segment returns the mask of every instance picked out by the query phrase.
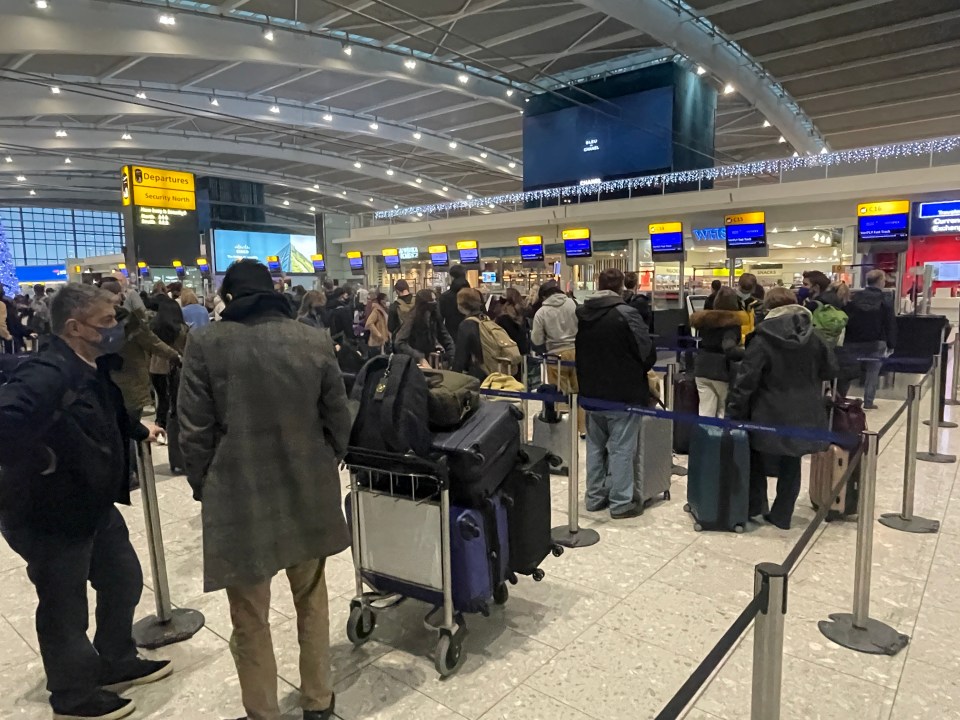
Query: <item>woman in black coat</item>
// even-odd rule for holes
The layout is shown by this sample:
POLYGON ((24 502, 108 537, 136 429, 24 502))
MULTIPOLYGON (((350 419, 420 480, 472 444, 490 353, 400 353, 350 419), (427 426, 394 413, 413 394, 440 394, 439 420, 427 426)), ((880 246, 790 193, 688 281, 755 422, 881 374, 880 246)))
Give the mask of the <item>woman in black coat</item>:
POLYGON ((723 287, 715 295, 713 309, 695 312, 690 319, 691 326, 697 330, 700 339, 699 350, 695 357, 694 372, 699 398, 699 414, 708 417, 722 417, 726 403, 733 368, 743 355, 741 327, 749 322, 746 312, 739 309, 739 300, 733 288, 723 287))
MULTIPOLYGON (((780 287, 769 290, 763 303, 768 313, 748 342, 742 363, 729 392, 726 409, 727 418, 777 426, 790 426, 813 430, 828 431, 829 419, 821 383, 836 376, 836 363, 832 353, 814 331, 810 312, 796 303, 793 291, 780 287)), ((777 495, 770 512, 764 516, 767 521, 783 529, 789 529, 801 481, 800 459, 803 455, 827 450, 829 443, 787 436, 781 433, 752 431, 750 435, 751 453, 749 517, 761 515, 767 503, 766 467, 778 467, 777 495)))
POLYGON ((512 340, 517 343, 521 355, 528 355, 530 351, 530 323, 528 319, 526 303, 519 291, 514 288, 509 288, 505 293, 503 302, 501 306, 501 313, 494 321, 503 328, 512 340))
POLYGON ((429 367, 428 356, 441 347, 448 359, 453 359, 455 352, 455 346, 452 338, 446 327, 438 310, 436 296, 432 289, 424 289, 417 293, 412 316, 403 323, 395 339, 396 351, 412 356, 422 367, 429 367))

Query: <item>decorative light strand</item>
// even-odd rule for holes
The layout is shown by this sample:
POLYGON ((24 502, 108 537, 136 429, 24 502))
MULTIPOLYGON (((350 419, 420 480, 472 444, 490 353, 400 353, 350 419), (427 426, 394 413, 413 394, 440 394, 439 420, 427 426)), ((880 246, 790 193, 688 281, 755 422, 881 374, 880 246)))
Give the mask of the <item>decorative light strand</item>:
POLYGON ((960 135, 933 139, 897 143, 803 156, 726 165, 708 168, 614 180, 610 181, 505 194, 380 211, 374 214, 374 219, 387 219, 485 207, 489 205, 516 205, 540 201, 584 196, 593 197, 600 193, 617 192, 706 181, 773 175, 804 169, 844 165, 901 157, 928 155, 950 152, 960 149, 960 135))

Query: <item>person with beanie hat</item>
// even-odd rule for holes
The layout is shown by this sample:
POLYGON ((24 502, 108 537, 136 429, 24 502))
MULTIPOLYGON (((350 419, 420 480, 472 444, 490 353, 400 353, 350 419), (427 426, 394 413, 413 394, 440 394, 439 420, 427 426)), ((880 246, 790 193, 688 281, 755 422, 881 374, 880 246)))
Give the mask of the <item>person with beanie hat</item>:
POLYGON ((287 574, 296 609, 300 652, 301 702, 304 720, 326 720, 333 717, 334 703, 329 640, 329 615, 325 568, 326 559, 349 547, 350 539, 342 508, 338 465, 347 450, 351 421, 344 385, 330 336, 295 320, 288 300, 274 289, 268 268, 254 260, 240 260, 228 268, 220 291, 226 304, 221 321, 188 336, 179 395, 181 442, 189 482, 202 509, 205 592, 226 589, 233 629, 232 647, 245 711, 250 718, 279 718, 276 661, 270 633, 270 584, 280 570, 287 574))

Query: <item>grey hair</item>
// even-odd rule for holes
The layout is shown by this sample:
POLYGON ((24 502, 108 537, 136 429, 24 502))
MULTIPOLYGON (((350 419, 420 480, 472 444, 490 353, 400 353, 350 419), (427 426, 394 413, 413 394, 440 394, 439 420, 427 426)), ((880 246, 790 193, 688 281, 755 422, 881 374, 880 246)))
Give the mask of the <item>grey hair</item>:
POLYGON ((52 332, 57 335, 62 334, 68 320, 85 316, 93 306, 99 303, 107 303, 112 305, 114 299, 111 294, 95 286, 77 283, 69 283, 61 288, 53 297, 50 308, 52 332))

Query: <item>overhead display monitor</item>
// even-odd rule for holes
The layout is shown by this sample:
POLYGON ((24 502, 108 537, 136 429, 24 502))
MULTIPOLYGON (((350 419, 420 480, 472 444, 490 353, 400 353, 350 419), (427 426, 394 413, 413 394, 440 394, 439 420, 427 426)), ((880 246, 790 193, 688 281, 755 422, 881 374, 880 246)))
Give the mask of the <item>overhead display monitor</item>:
POLYGON ((416 247, 406 247, 404 248, 399 248, 399 259, 402 261, 408 261, 417 260, 419 257, 419 249, 416 247))
POLYGON ((266 260, 268 269, 273 273, 280 273, 282 270, 282 268, 279 256, 267 256, 266 260))
POLYGON ((205 258, 197 258, 196 261, 198 270, 204 275, 209 275, 210 271, 210 266, 208 260, 205 258))
POLYGON ((766 229, 764 212, 751 212, 725 216, 726 240, 727 251, 748 250, 762 248, 766 248, 766 229))
POLYGON ((674 255, 683 253, 683 228, 680 222, 649 224, 649 230, 651 242, 651 250, 654 257, 666 255, 674 255))
POLYGON ((479 251, 477 241, 471 240, 457 241, 457 248, 459 255, 460 264, 465 265, 478 265, 480 261, 479 251))
POLYGON ((906 200, 878 202, 859 204, 857 208, 858 222, 858 242, 865 243, 906 243, 909 235, 910 202, 906 200))
POLYGON ((481 274, 482 282, 490 284, 495 284, 497 281, 497 272, 484 272, 481 274))
POLYGON ((382 250, 382 255, 385 267, 388 269, 400 269, 400 258, 398 248, 387 248, 382 250))
POLYGON ((960 235, 960 200, 946 200, 942 201, 913 203, 913 212, 910 224, 910 235, 915 237, 951 234, 960 235))
POLYGON ((194 175, 188 172, 132 165, 121 169, 121 195, 128 246, 132 251, 128 256, 128 261, 144 261, 151 265, 170 265, 175 257, 194 257, 200 250, 200 241, 195 182, 194 175))
POLYGON ((575 228, 563 230, 561 234, 564 244, 564 251, 567 259, 583 259, 592 257, 592 250, 591 233, 589 228, 575 228))
POLYGON ((428 251, 430 255, 432 265, 436 268, 444 268, 449 267, 450 263, 448 249, 446 245, 433 245, 428 247, 428 251))
POLYGON ((310 257, 317 252, 317 243, 315 235, 298 235, 275 233, 226 230, 214 229, 213 234, 214 264, 217 273, 224 273, 233 262, 244 259, 253 259, 263 261, 269 256, 278 256, 282 272, 293 274, 308 274, 315 272, 310 257))
POLYGON ((346 253, 348 260, 349 266, 352 271, 358 271, 362 272, 364 269, 364 262, 363 253, 359 251, 349 251, 346 253))
POLYGON ((521 261, 526 262, 544 262, 544 249, 542 236, 538 235, 532 236, 523 236, 518 238, 518 244, 520 251, 521 261))
POLYGON ((323 254, 312 254, 311 259, 315 272, 325 272, 326 268, 323 254))

